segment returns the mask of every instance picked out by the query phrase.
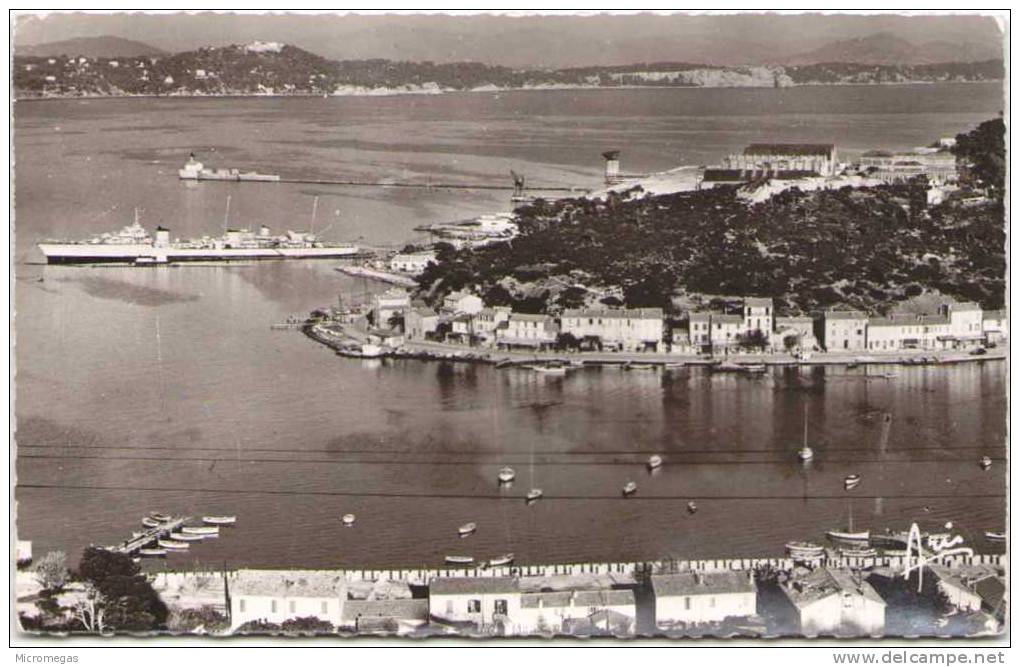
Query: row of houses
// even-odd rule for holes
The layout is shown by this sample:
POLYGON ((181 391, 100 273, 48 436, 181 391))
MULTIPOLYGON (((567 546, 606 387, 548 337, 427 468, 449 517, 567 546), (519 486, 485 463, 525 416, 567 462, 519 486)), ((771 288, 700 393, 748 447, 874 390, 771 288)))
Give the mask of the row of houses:
MULTIPOLYGON (((409 587, 390 586, 404 594, 393 596, 371 594, 354 597, 350 582, 341 571, 303 570, 238 570, 222 575, 222 585, 207 580, 201 587, 214 608, 225 610, 231 632, 301 619, 316 619, 342 631, 408 634, 424 632, 458 632, 514 636, 550 634, 608 634, 622 636, 654 632, 682 635, 742 631, 815 635, 875 636, 885 633, 887 604, 882 594, 902 576, 879 568, 870 571, 829 566, 799 567, 776 578, 759 578, 747 570, 690 570, 653 574, 635 584, 610 586, 574 584, 555 590, 547 579, 512 576, 435 576, 413 596, 409 587)), ((1004 617, 1004 581, 1000 567, 984 565, 967 569, 932 565, 923 572, 927 586, 923 595, 945 599, 944 613, 985 613, 990 619, 1004 617)), ((164 595, 172 606, 178 601, 164 595)))
POLYGON ((461 290, 447 295, 438 311, 419 301, 412 302, 410 294, 397 288, 375 295, 372 309, 375 326, 384 328, 402 320, 403 337, 410 341, 432 339, 494 348, 542 350, 565 346, 622 352, 726 353, 741 351, 785 351, 797 353, 818 350, 845 352, 960 349, 998 343, 1009 335, 1006 311, 983 311, 976 303, 942 303, 935 314, 894 314, 879 318, 860 311, 831 310, 812 316, 777 316, 771 298, 749 297, 737 298, 715 311, 688 310, 675 323, 668 320, 661 308, 601 308, 567 309, 558 317, 542 314, 515 313, 510 307, 487 306, 479 296, 461 290))

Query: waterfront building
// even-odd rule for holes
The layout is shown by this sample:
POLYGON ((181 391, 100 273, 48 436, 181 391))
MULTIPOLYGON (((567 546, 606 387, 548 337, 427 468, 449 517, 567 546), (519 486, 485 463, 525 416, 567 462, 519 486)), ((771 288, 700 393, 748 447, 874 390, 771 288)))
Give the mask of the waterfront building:
POLYGON ((811 351, 817 349, 818 343, 814 333, 814 319, 804 316, 790 316, 786 317, 775 317, 774 322, 774 330, 771 334, 770 339, 771 347, 776 350, 811 351))
POLYGON ((972 346, 981 342, 984 337, 982 322, 983 318, 982 308, 976 303, 969 302, 965 303, 946 303, 940 306, 940 314, 949 319, 949 335, 955 340, 951 341, 958 347, 972 346))
POLYGON ((618 636, 628 636, 634 634, 636 618, 636 605, 633 590, 593 590, 521 593, 520 612, 514 619, 513 633, 522 635, 539 634, 612 634, 618 636))
POLYGON ((420 305, 414 305, 405 311, 404 328, 405 335, 408 340, 425 340, 428 334, 434 333, 438 328, 440 317, 436 312, 426 306, 420 305))
POLYGON ((429 615, 431 620, 454 624, 468 624, 478 631, 494 628, 503 633, 513 630, 513 619, 519 618, 521 605, 521 593, 518 579, 514 577, 438 577, 431 580, 429 586, 429 615))
POLYGON ((428 265, 436 263, 436 253, 433 251, 422 251, 424 252, 404 253, 399 253, 390 260, 390 267, 392 271, 407 273, 413 275, 419 275, 426 269, 428 265))
POLYGON ((613 309, 604 308, 600 309, 566 309, 560 318, 562 333, 570 333, 579 340, 589 337, 598 337, 604 349, 612 351, 637 352, 649 351, 657 352, 662 341, 664 314, 662 308, 613 309))
POLYGON ((341 572, 308 570, 263 570, 241 569, 227 575, 227 594, 229 602, 231 627, 232 631, 249 622, 258 621, 280 624, 290 619, 313 617, 332 623, 336 628, 340 625, 343 607, 347 596, 346 582, 341 572))
POLYGON ((914 151, 894 153, 886 151, 870 151, 862 154, 858 165, 866 170, 869 177, 879 179, 889 183, 900 182, 919 176, 926 176, 932 181, 938 184, 956 182, 958 175, 955 155, 947 150, 919 149, 914 151))
POLYGON ((425 598, 411 598, 409 599, 363 599, 345 601, 339 626, 340 629, 360 633, 382 633, 402 635, 415 633, 428 623, 429 611, 429 600, 425 598))
POLYGON ((551 347, 556 344, 559 332, 559 328, 551 316, 546 315, 511 313, 507 319, 505 328, 499 328, 496 332, 496 344, 507 348, 520 347, 535 349, 543 349, 551 347))
POLYGON ((473 318, 472 326, 475 335, 480 344, 493 347, 496 343, 498 330, 506 327, 512 312, 511 308, 506 306, 496 306, 482 308, 473 318))
POLYGON ((732 170, 756 170, 774 173, 784 171, 812 172, 817 175, 828 177, 836 175, 838 168, 837 148, 833 144, 767 143, 748 145, 742 153, 728 156, 724 161, 724 168, 732 170))
POLYGON ((876 636, 884 633, 886 603, 869 583, 864 580, 860 572, 844 569, 820 567, 805 574, 791 578, 780 585, 785 605, 776 609, 779 615, 785 617, 790 625, 783 630, 810 636, 825 635, 864 636, 876 636))
POLYGON ((1002 340, 1008 338, 1008 316, 1006 310, 996 310, 982 312, 982 330, 984 334, 986 344, 996 344, 1002 340))
POLYGON ((867 348, 866 333, 868 318, 866 314, 859 311, 840 311, 832 310, 823 312, 820 322, 822 344, 827 352, 848 351, 861 351, 867 348))
POLYGON ((441 309, 442 312, 449 315, 455 315, 461 313, 475 314, 482 310, 484 306, 481 298, 476 295, 462 291, 456 291, 445 296, 443 302, 441 309))
POLYGON ((660 630, 699 624, 720 622, 728 618, 750 617, 756 614, 757 589, 751 572, 739 571, 715 571, 709 572, 690 571, 674 574, 651 575, 651 583, 655 608, 655 624, 660 630))
POLYGON ((403 315, 411 304, 410 294, 405 290, 398 288, 391 288, 381 293, 373 294, 371 312, 373 317, 373 321, 376 327, 388 327, 390 321, 394 315, 403 315))
POLYGON ((687 317, 687 329, 689 337, 688 343, 691 349, 702 351, 711 349, 711 313, 703 312, 690 312, 687 317))
POLYGON ((922 315, 918 316, 918 321, 921 326, 921 347, 925 349, 931 349, 931 350, 952 348, 954 341, 950 331, 950 321, 948 317, 940 314, 941 315, 922 315))
POLYGON ((773 320, 774 316, 773 299, 769 298, 751 297, 744 297, 742 305, 742 313, 745 331, 749 332, 757 330, 767 334, 773 331, 773 320))
POLYGON ((908 349, 918 349, 921 345, 921 336, 922 326, 918 321, 917 316, 900 314, 868 319, 866 336, 868 351, 888 351, 908 349))
POLYGON ((745 322, 743 315, 723 313, 712 313, 710 323, 710 344, 713 352, 727 352, 736 350, 740 345, 741 336, 746 333, 745 322))

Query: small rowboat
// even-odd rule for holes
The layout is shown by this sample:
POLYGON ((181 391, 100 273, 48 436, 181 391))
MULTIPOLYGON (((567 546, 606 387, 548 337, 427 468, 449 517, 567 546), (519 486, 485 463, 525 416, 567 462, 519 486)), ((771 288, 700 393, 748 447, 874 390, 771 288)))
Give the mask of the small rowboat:
POLYGON ((469 565, 474 563, 474 558, 470 556, 465 556, 447 555, 445 558, 445 562, 449 564, 469 565))
POLYGON ((1003 532, 998 532, 986 531, 984 534, 986 539, 990 541, 999 542, 1005 541, 1007 535, 1003 532))
POLYGON ((654 370, 655 366, 651 364, 643 363, 631 363, 629 362, 624 364, 623 368, 626 370, 654 370))
POLYGON ((798 452, 798 456, 799 460, 805 463, 813 459, 813 450, 807 446, 803 446, 798 452))
POLYGON ((233 525, 236 521, 236 516, 203 516, 203 522, 207 524, 219 526, 228 526, 233 525))
POLYGON ((988 470, 992 466, 992 462, 991 457, 985 456, 980 459, 980 465, 983 470, 988 470))
POLYGON ((219 528, 216 526, 185 526, 181 528, 181 532, 186 534, 199 535, 210 537, 219 535, 219 528))
POLYGON ((696 513, 698 508, 697 507, 696 503, 693 501, 691 501, 687 503, 687 511, 691 514, 692 514, 696 513))
POLYGON ((637 485, 634 481, 630 481, 624 486, 622 490, 622 494, 626 497, 634 494, 637 490, 637 485))
POLYGON ((510 553, 492 559, 488 561, 487 566, 492 567, 509 565, 513 563, 514 559, 514 553, 510 553))
POLYGON ((847 476, 844 480, 844 486, 847 491, 851 490, 855 488, 860 484, 861 478, 860 474, 852 474, 847 476))
POLYGON ((462 537, 466 537, 472 534, 476 531, 477 527, 476 523, 472 522, 463 525, 458 528, 458 534, 462 537))
POLYGON ((165 557, 167 553, 166 549, 156 548, 143 548, 138 550, 139 556, 148 557, 165 557))
POLYGON ((171 517, 168 515, 156 512, 150 512, 149 517, 161 523, 165 522, 170 521, 171 517))
POLYGON ((160 547, 169 550, 188 550, 191 545, 187 542, 183 542, 167 539, 158 539, 157 542, 160 547))
POLYGON ((497 476, 500 483, 508 483, 512 482, 515 478, 516 474, 512 467, 503 467, 499 472, 497 476))
POLYGON ((179 533, 170 533, 170 539, 175 541, 184 542, 192 542, 205 540, 206 536, 202 535, 179 533))
POLYGON ((144 517, 141 522, 144 527, 149 528, 154 528, 159 527, 160 523, 156 520, 149 517, 144 517))
POLYGON ((558 375, 565 375, 568 369, 564 366, 560 365, 527 365, 523 367, 539 373, 558 375))
POLYGON ((663 462, 662 456, 657 455, 653 455, 648 459, 647 466, 651 470, 657 469, 662 466, 663 462))
POLYGON ((349 513, 342 516, 341 520, 344 526, 352 526, 356 520, 356 515, 349 513))
POLYGON ((538 488, 533 488, 527 493, 525 498, 527 503, 531 503, 535 502, 540 499, 543 495, 543 491, 538 488))
POLYGON ((766 372, 767 368, 765 364, 744 364, 741 369, 744 373, 751 374, 762 374, 766 372))

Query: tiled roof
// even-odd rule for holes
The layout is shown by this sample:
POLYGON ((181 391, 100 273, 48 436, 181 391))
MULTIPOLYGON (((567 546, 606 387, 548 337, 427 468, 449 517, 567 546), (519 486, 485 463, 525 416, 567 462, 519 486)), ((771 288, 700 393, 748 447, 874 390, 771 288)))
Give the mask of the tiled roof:
POLYGON ((706 322, 710 320, 713 314, 709 312, 689 312, 688 317, 689 321, 696 322, 706 322))
POLYGON ((745 297, 743 300, 744 306, 749 307, 764 307, 766 306, 771 307, 773 304, 773 299, 766 297, 745 297))
POLYGON ((994 612, 998 610, 1003 601, 1005 586, 1003 579, 997 576, 992 576, 979 580, 975 585, 975 589, 977 593, 981 598, 984 604, 994 612))
POLYGON ((983 320, 1001 320, 1007 318, 1006 311, 1004 310, 991 310, 989 311, 983 311, 983 320))
POLYGON ((741 571, 718 571, 699 573, 691 572, 663 575, 655 575, 651 577, 653 590, 656 598, 666 596, 687 596, 713 594, 740 593, 756 592, 756 585, 750 580, 749 573, 741 571))
POLYGON ((752 172, 736 169, 705 169, 702 176, 702 181, 713 182, 742 182, 752 180, 752 172))
POLYGON ((437 577, 430 581, 429 588, 431 596, 442 595, 455 595, 479 593, 519 593, 519 583, 517 578, 509 577, 437 577))
POLYGON ((858 311, 824 311, 824 318, 827 320, 856 320, 867 319, 867 315, 865 313, 858 311))
POLYGON ((813 319, 811 317, 803 316, 781 316, 775 318, 776 325, 779 326, 786 324, 796 324, 813 323, 813 319))
POLYGON ((342 612, 342 620, 353 621, 361 617, 381 617, 394 618, 400 620, 428 620, 428 599, 421 598, 419 599, 376 600, 345 600, 342 612))
POLYGON ((637 308, 635 309, 566 309, 561 317, 617 319, 662 319, 664 315, 663 308, 637 308))
POLYGON ((762 143, 760 144, 752 144, 745 148, 744 155, 771 155, 784 156, 788 155, 807 156, 812 156, 816 155, 827 156, 835 150, 834 144, 811 144, 789 143, 782 144, 762 143))
POLYGON ((713 323, 734 324, 740 324, 744 322, 744 319, 742 315, 734 314, 712 314, 711 319, 713 323))
POLYGON ((860 575, 855 575, 848 570, 821 567, 814 570, 805 576, 787 582, 782 585, 782 590, 789 600, 798 608, 802 608, 833 595, 840 595, 847 594, 857 596, 862 596, 876 603, 885 604, 884 600, 877 593, 860 575))
POLYGON ((228 587, 231 595, 294 597, 309 597, 313 598, 334 597, 342 598, 346 596, 346 582, 342 575, 335 572, 306 570, 239 570, 228 578, 228 587))
POLYGON ((947 317, 939 315, 922 315, 918 317, 918 321, 922 324, 929 325, 949 325, 949 320, 947 317))
POLYGON ((964 303, 953 303, 947 304, 951 311, 956 312, 980 312, 981 310, 979 304, 972 302, 966 302, 964 303))
POLYGON ((553 319, 548 315, 519 313, 510 313, 510 321, 520 321, 543 322, 551 321, 553 319))

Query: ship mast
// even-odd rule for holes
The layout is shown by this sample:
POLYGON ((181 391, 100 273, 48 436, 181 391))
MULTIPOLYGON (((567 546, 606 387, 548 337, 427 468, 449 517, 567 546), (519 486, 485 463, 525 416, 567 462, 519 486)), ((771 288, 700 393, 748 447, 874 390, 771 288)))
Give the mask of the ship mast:
POLYGON ((313 202, 313 209, 311 218, 310 229, 310 235, 314 235, 314 228, 317 212, 317 208, 319 197, 315 195, 313 202))
POLYGON ((228 195, 226 201, 226 206, 224 220, 224 234, 226 234, 228 230, 229 218, 230 207, 231 197, 232 196, 228 195))

